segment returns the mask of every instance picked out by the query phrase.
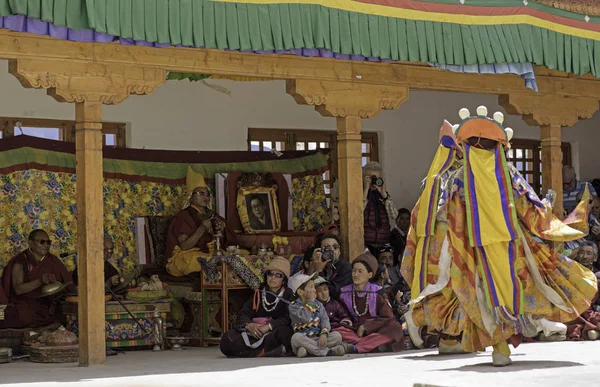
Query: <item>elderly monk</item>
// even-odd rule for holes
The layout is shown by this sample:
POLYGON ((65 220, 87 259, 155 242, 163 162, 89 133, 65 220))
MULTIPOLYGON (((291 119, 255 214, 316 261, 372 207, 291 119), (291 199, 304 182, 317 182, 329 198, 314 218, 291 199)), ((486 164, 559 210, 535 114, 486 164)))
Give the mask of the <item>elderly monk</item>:
POLYGON ((183 209, 174 218, 168 230, 165 255, 169 259, 165 269, 173 276, 183 276, 201 270, 198 258, 209 258, 214 255, 216 248, 215 236, 220 232, 222 236, 220 247, 227 246, 227 243, 234 244, 235 234, 226 227, 225 220, 208 207, 211 201, 211 194, 202 175, 198 174, 188 167, 186 183, 190 196, 183 209))
MULTIPOLYGON (((60 259, 49 252, 52 241, 44 230, 36 229, 29 234, 28 241, 29 248, 13 257, 7 264, 4 270, 2 278, 2 287, 8 298, 8 303, 14 306, 19 320, 19 327, 36 327, 48 325, 61 320, 63 316, 56 312, 51 299, 47 298, 38 298, 41 294, 42 285, 57 281, 64 283, 72 283, 72 277, 60 259)), ((69 290, 73 291, 75 287, 71 284, 69 290)))
MULTIPOLYGON (((110 259, 112 258, 114 249, 114 245, 113 240, 109 237, 105 235, 104 242, 104 248, 103 253, 104 261, 104 274, 105 286, 112 290, 120 284, 120 280, 121 278, 118 270, 110 263, 110 259)), ((76 267, 73 273, 73 278, 75 285, 78 285, 78 268, 76 267)), ((140 274, 142 269, 138 267, 135 271, 137 278, 140 274)))

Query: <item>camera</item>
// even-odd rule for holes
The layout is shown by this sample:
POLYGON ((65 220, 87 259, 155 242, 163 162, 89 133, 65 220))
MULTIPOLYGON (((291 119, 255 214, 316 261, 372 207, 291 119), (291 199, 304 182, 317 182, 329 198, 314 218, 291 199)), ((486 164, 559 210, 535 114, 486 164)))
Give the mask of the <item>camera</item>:
POLYGON ((371 184, 373 184, 379 187, 381 187, 384 185, 384 181, 383 178, 373 175, 372 177, 371 175, 371 184))
POLYGON ((325 246, 322 250, 321 255, 323 260, 326 261, 333 261, 334 259, 334 253, 331 247, 332 246, 326 245, 325 246))

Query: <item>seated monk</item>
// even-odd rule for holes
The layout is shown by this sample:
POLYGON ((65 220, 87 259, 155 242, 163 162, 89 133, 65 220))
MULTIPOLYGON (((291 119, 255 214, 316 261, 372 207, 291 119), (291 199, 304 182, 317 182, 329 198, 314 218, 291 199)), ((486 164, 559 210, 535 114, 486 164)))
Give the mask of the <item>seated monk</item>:
POLYGON ((7 264, 2 275, 2 287, 4 292, 8 297, 8 303, 15 308, 19 321, 19 328, 39 327, 63 321, 65 317, 53 309, 57 307, 50 298, 38 298, 41 294, 42 285, 57 281, 64 283, 71 283, 69 290, 73 292, 74 288, 71 275, 60 259, 49 253, 51 242, 47 233, 39 228, 29 233, 28 242, 29 248, 13 257, 7 264))
POLYGON ((203 176, 196 173, 188 167, 186 186, 191 195, 183 209, 173 219, 168 231, 165 253, 165 257, 169 257, 166 267, 168 273, 174 276, 183 276, 195 272, 199 272, 201 268, 197 258, 210 258, 215 254, 216 242, 214 236, 220 232, 222 236, 220 244, 221 249, 229 244, 235 244, 235 234, 226 227, 225 220, 208 207, 211 200, 211 194, 205 183, 203 176))
POLYGON ((0 285, 0 329, 10 328, 14 328, 20 326, 16 311, 12 305, 8 305, 8 297, 4 291, 3 287, 0 285))
MULTIPOLYGON (((110 237, 106 236, 104 238, 104 276, 105 286, 114 291, 115 288, 121 284, 121 277, 118 270, 110 263, 110 259, 112 258, 114 250, 114 245, 113 241, 110 237)), ((78 286, 78 268, 76 267, 72 275, 73 276, 74 284, 78 286)), ((136 278, 140 276, 142 271, 141 267, 137 267, 134 271, 136 278)))

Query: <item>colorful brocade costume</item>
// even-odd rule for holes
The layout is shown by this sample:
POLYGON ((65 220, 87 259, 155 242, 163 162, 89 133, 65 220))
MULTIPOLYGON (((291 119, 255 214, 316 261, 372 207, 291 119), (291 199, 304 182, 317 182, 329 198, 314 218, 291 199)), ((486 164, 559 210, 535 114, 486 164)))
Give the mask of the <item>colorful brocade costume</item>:
MULTIPOLYGON (((425 186, 411 216, 411 224, 401 271, 411 288, 412 298, 406 320, 413 329, 426 326, 448 337, 460 340, 462 351, 473 352, 503 343, 514 335, 535 336, 539 330, 539 318, 561 323, 571 321, 588 308, 597 291, 596 275, 574 261, 562 256, 542 241, 561 242, 579 239, 587 234, 587 192, 577 209, 563 222, 553 216, 551 206, 547 200, 540 200, 529 184, 506 159, 505 151, 513 131, 502 127, 503 115, 496 113, 493 120, 487 117, 487 109, 479 107, 477 116, 469 117, 471 113, 461 111, 462 123, 453 127, 446 121, 441 131, 440 144, 425 181, 425 186), (492 149, 482 149, 472 144, 471 139, 489 139, 496 146, 492 149)), ((410 334, 418 347, 420 338, 410 334)))

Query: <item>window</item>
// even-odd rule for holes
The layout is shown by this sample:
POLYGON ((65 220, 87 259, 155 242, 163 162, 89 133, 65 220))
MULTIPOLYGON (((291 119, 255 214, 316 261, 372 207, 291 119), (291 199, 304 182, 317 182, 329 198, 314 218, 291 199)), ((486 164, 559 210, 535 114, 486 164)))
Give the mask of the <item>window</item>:
MULTIPOLYGON (((24 118, 0 117, 0 120, 3 124, 0 138, 14 136, 25 135, 54 140, 71 142, 75 142, 75 121, 29 118, 24 118)), ((103 142, 104 146, 126 148, 125 124, 119 123, 103 123, 103 142)))
MULTIPOLYGON (((541 142, 538 140, 530 140, 516 139, 512 141, 512 148, 507 154, 508 161, 512 162, 515 167, 523 176, 537 193, 542 196, 546 196, 542 191, 542 174, 541 151, 541 142)), ((571 165, 571 148, 569 143, 562 143, 563 161, 563 165, 571 165)))
MULTIPOLYGON (((325 194, 329 198, 331 187, 334 181, 331 176, 337 176, 337 132, 324 130, 300 130, 248 128, 248 149, 251 151, 283 151, 288 150, 307 151, 323 149, 331 149, 331 168, 323 174, 325 194)), ((377 133, 368 132, 362 134, 362 166, 371 161, 379 161, 378 142, 378 137, 377 133)))

